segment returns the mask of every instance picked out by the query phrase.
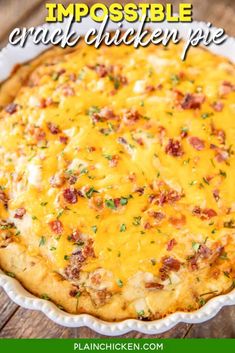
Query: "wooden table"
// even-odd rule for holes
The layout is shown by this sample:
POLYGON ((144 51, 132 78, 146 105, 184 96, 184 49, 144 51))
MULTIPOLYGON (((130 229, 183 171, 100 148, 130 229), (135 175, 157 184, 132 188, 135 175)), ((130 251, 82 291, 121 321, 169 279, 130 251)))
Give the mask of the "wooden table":
MULTIPOLYGON (((87 328, 70 329, 55 324, 45 317, 42 313, 23 309, 12 302, 0 288, 0 337, 9 338, 81 338, 95 337, 103 337, 87 328)), ((208 338, 227 338, 231 337, 235 338, 235 306, 223 308, 217 316, 209 321, 198 325, 183 324, 179 324, 174 328, 163 334, 150 336, 132 332, 122 337, 152 337, 165 338, 169 337, 176 338, 197 338, 201 337, 208 338)), ((3 47, 7 42, 8 35, 13 28, 25 26, 27 27, 34 26, 43 22, 45 17, 45 10, 44 5, 46 1, 38 0, 26 0, 22 1, 14 0, 0 0, 0 47, 3 47)), ((235 35, 235 0, 194 0, 190 2, 194 5, 194 19, 210 22, 216 26, 225 28, 226 32, 231 35, 235 35)), ((176 5, 181 1, 176 0, 172 1, 167 1, 176 5)), ((62 3, 76 2, 66 0, 62 3)), ((157 1, 164 4, 166 1, 157 1)), ((102 1, 105 3, 110 3, 110 1, 102 1)), ((87 1, 87 3, 91 3, 95 1, 87 1)), ((52 0, 49 2, 57 2, 52 0)))

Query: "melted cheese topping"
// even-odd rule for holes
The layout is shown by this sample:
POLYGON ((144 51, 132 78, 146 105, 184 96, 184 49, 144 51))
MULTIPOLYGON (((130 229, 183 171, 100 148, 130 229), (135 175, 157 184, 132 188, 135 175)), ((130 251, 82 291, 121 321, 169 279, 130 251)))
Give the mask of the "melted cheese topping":
MULTIPOLYGON (((130 47, 103 47, 97 50, 91 47, 80 46, 71 53, 52 58, 37 67, 20 89, 12 103, 2 110, 0 120, 0 183, 2 192, 0 207, 3 231, 13 225, 14 240, 27 247, 27 253, 41 256, 52 269, 60 273, 73 283, 83 286, 90 293, 92 289, 123 293, 127 301, 133 301, 139 316, 146 316, 151 307, 151 299, 147 304, 133 294, 134 287, 139 294, 142 283, 151 283, 143 290, 154 287, 159 299, 160 293, 180 285, 184 286, 188 273, 200 281, 198 271, 209 264, 223 266, 226 257, 226 275, 222 274, 225 289, 231 286, 234 259, 229 256, 229 244, 234 246, 233 223, 235 208, 235 159, 233 149, 235 134, 235 119, 234 66, 225 60, 200 49, 192 49, 185 62, 179 61, 181 46, 166 48, 150 46, 136 50, 130 47), (3 203, 4 195, 7 200, 8 207, 3 203)), ((194 296, 199 299, 200 291, 194 296)))

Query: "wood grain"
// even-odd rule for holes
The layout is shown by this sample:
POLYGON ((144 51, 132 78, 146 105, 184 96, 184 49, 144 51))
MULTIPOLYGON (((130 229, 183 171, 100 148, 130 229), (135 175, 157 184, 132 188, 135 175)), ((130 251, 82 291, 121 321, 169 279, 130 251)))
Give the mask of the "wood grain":
MULTIPOLYGON (((6 295, 3 290, 0 290, 0 337, 7 338, 98 338, 102 336, 85 327, 75 329, 65 328, 55 324, 48 319, 41 312, 26 310, 17 306, 6 295)), ((16 27, 28 27, 37 25, 43 23, 46 15, 45 4, 48 1, 38 0, 0 0, 0 48, 4 46, 8 40, 8 36, 11 30, 16 27)), ((226 338, 235 338, 235 307, 224 307, 216 317, 209 321, 198 325, 180 324, 162 335, 146 335, 135 332, 129 333, 121 337, 148 337, 165 338, 169 337, 176 338, 190 338, 194 337, 199 338, 213 338, 217 337, 226 338)), ((235 0, 191 0, 193 7, 193 19, 209 22, 218 27, 223 27, 229 35, 235 36, 235 0)), ((180 2, 189 2, 180 0, 174 0, 172 1, 157 1, 160 3, 172 2, 174 6, 174 10, 177 11, 177 7, 180 2)), ((64 5, 73 2, 78 2, 75 0, 63 0, 64 5)), ((90 5, 96 1, 83 1, 90 5)), ((101 1, 108 4, 113 1, 101 1)), ((123 4, 131 1, 122 1, 123 4)), ((62 2, 52 0, 49 2, 62 2)))

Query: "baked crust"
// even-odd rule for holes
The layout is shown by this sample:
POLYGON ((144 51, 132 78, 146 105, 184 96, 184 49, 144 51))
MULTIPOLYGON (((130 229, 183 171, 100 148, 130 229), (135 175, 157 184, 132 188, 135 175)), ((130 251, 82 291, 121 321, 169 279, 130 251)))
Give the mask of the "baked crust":
POLYGON ((128 318, 154 320, 179 310, 186 311, 196 310, 210 298, 229 291, 234 287, 234 207, 235 190, 233 186, 235 163, 232 145, 235 132, 235 124, 230 117, 235 113, 234 66, 226 60, 201 49, 192 49, 186 62, 179 61, 181 47, 153 47, 136 50, 130 47, 102 47, 98 50, 81 44, 74 49, 52 49, 26 65, 18 67, 9 79, 1 86, 0 95, 0 138, 2 142, 0 150, 0 221, 0 268, 13 275, 31 292, 40 297, 52 301, 70 313, 88 313, 109 321, 116 321, 128 318))

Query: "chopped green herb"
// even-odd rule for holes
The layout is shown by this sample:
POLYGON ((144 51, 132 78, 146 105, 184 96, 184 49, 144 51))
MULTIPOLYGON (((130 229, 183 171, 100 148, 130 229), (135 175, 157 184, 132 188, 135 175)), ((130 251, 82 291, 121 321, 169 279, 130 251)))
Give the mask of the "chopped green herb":
POLYGON ((123 223, 120 227, 120 232, 125 232, 126 230, 126 225, 124 224, 123 223))
POLYGON ((120 288, 123 287, 123 283, 121 279, 118 279, 117 282, 117 284, 120 288))
POLYGON ((141 222, 141 216, 136 216, 136 218, 135 216, 132 224, 136 226, 139 226, 141 222))
POLYGON ((5 272, 7 276, 8 275, 10 277, 15 278, 15 274, 12 272, 5 272))
POLYGON ((91 227, 94 233, 96 233, 98 229, 96 225, 94 225, 91 227))
POLYGON ((203 119, 207 119, 208 118, 212 115, 214 114, 210 112, 209 113, 205 113, 201 114, 201 118, 203 119))
POLYGON ((47 202, 42 202, 39 204, 43 207, 47 205, 49 203, 47 202))
POLYGON ((122 197, 121 196, 120 203, 122 206, 123 206, 127 204, 128 202, 128 198, 122 197))
POLYGON ((223 271, 224 275, 228 278, 230 278, 230 276, 228 271, 223 271))
POLYGON ((57 81, 59 77, 59 73, 58 72, 54 72, 52 75, 52 80, 56 81, 56 79, 57 81))
POLYGON ((60 210, 57 215, 57 219, 58 219, 63 215, 64 211, 65 210, 60 210))
POLYGON ((192 247, 195 252, 197 252, 198 251, 200 247, 200 243, 194 242, 192 242, 192 247))
POLYGON ((43 235, 40 239, 39 243, 39 247, 45 245, 46 241, 46 239, 43 235))
POLYGON ((113 199, 106 199, 105 201, 106 207, 110 208, 111 209, 116 209, 116 207, 115 203, 113 199))
POLYGON ((189 185, 192 186, 197 184, 197 180, 194 180, 190 182, 189 185))
POLYGON ((203 178, 204 184, 205 182, 208 186, 209 184, 208 180, 204 177, 203 178))
POLYGON ((150 260, 153 266, 157 265, 156 264, 156 260, 153 258, 150 260))
POLYGON ((220 255, 220 259, 225 260, 229 259, 228 258, 227 254, 228 253, 224 252, 220 255))
POLYGON ((32 216, 32 220, 37 220, 38 218, 36 216, 32 216))
POLYGON ((233 219, 230 220, 225 222, 224 223, 224 227, 227 228, 232 228, 230 229, 235 228, 235 223, 233 219))
POLYGON ((88 199, 90 199, 92 197, 93 193, 98 193, 98 191, 93 188, 95 187, 90 187, 90 188, 85 194, 88 199))
POLYGON ((55 251, 56 249, 56 247, 52 246, 50 249, 50 251, 55 251))
POLYGON ((0 225, 0 229, 3 230, 11 229, 14 228, 14 224, 10 223, 6 223, 8 224, 4 224, 0 225))
POLYGON ((99 113, 100 112, 100 108, 96 106, 92 106, 88 109, 87 113, 90 117, 91 116, 96 113, 99 113))
POLYGON ((41 299, 47 300, 50 301, 50 297, 45 293, 41 295, 41 299))
POLYGON ((112 155, 104 154, 103 155, 107 160, 111 161, 113 158, 113 156, 112 155))
POLYGON ((83 68, 78 75, 78 80, 82 80, 84 78, 85 74, 85 70, 83 68))
POLYGON ((144 317, 145 313, 144 310, 139 311, 137 313, 138 317, 144 317))
POLYGON ((226 172, 222 170, 220 170, 219 173, 220 175, 226 178, 227 176, 226 172))
POLYGON ((64 260, 67 260, 65 261, 69 260, 70 257, 68 255, 64 255, 64 260))
POLYGON ((175 85, 179 84, 180 80, 179 76, 175 74, 173 74, 173 76, 172 74, 170 78, 172 83, 174 85, 175 85))
POLYGON ((199 303, 200 307, 205 305, 206 303, 205 299, 203 298, 199 298, 199 303))
POLYGON ((215 167, 215 164, 212 158, 211 157, 210 161, 213 167, 215 167))

